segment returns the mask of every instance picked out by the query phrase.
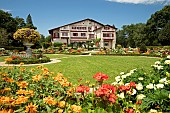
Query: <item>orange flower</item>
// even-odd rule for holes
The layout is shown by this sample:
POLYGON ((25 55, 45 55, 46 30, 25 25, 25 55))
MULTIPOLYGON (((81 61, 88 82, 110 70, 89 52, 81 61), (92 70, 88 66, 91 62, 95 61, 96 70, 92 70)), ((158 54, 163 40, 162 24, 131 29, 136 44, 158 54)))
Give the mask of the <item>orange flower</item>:
POLYGON ((21 88, 26 88, 28 85, 29 84, 25 81, 21 81, 23 82, 16 82, 17 85, 21 88))
POLYGON ((25 71, 27 69, 23 68, 20 68, 20 71, 25 71))
POLYGON ((7 77, 5 78, 3 78, 1 79, 7 82, 10 82, 11 83, 15 81, 11 78, 7 77))
POLYGON ((64 108, 66 104, 66 102, 64 101, 60 101, 59 103, 58 101, 58 105, 60 108, 64 108))
POLYGON ((4 110, 0 111, 0 113, 13 113, 13 110, 11 109, 7 110, 4 110))
POLYGON ((40 69, 44 66, 40 65, 35 68, 40 69))
POLYGON ((37 109, 36 111, 37 107, 37 106, 32 104, 32 101, 29 105, 28 103, 28 107, 27 105, 26 108, 25 112, 34 113, 36 113, 37 109))
POLYGON ((28 97, 21 95, 22 96, 18 96, 18 98, 16 100, 15 104, 20 104, 24 103, 28 101, 29 97, 28 97))
POLYGON ((2 93, 3 94, 6 92, 11 91, 11 88, 5 88, 1 91, 2 93))
POLYGON ((21 95, 29 95, 29 93, 32 97, 34 95, 34 91, 32 90, 28 90, 28 91, 21 89, 19 90, 17 90, 16 94, 21 95))
POLYGON ((10 58, 6 58, 5 60, 6 62, 10 62, 14 59, 10 58))
POLYGON ((80 113, 82 110, 81 106, 71 105, 71 108, 73 112, 77 112, 80 113))
POLYGON ((0 103, 5 104, 6 103, 10 103, 10 97, 3 96, 1 97, 0 98, 0 103))
POLYGON ((42 76, 40 75, 35 75, 37 76, 32 76, 32 80, 34 81, 38 81, 37 82, 41 80, 42 76))
POLYGON ((47 97, 46 97, 43 99, 45 103, 52 105, 55 105, 57 103, 54 99, 54 98, 49 96, 47 97))

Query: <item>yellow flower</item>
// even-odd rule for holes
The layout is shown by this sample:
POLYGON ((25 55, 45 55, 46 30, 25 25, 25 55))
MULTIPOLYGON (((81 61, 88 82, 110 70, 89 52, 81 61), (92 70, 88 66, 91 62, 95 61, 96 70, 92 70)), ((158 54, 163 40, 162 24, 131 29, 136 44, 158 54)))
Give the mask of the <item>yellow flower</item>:
POLYGON ((63 113, 63 109, 59 109, 58 112, 59 113, 63 113))
POLYGON ((23 63, 22 61, 19 65, 21 66, 25 64, 23 63))
POLYGON ((37 106, 32 104, 32 102, 26 106, 26 108, 25 112, 34 113, 36 113, 37 109, 37 106))
POLYGON ((54 99, 54 98, 49 96, 47 97, 46 97, 43 99, 45 103, 52 105, 55 105, 57 103, 54 99))
POLYGON ((60 101, 59 103, 58 101, 58 105, 60 108, 64 108, 66 104, 66 102, 64 101, 60 101))
POLYGON ((29 84, 25 81, 21 81, 23 82, 16 82, 17 85, 21 88, 26 88, 28 85, 29 84))
POLYGON ((39 81, 43 78, 42 77, 41 75, 35 75, 37 76, 32 76, 32 80, 35 81, 39 81))
POLYGON ((82 110, 81 106, 71 105, 71 108, 73 112, 77 112, 80 113, 82 110))

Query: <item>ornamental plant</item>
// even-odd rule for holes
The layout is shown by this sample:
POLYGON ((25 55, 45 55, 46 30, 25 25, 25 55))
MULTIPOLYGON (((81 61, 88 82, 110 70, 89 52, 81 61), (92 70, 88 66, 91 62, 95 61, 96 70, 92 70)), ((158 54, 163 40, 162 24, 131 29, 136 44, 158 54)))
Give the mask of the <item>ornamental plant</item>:
POLYGON ((33 43, 37 42, 40 38, 40 36, 39 32, 35 31, 34 29, 26 28, 20 28, 22 29, 18 29, 13 35, 13 38, 16 40, 18 40, 22 42, 25 42, 23 41, 33 43))
POLYGON ((170 63, 169 65, 170 55, 168 57, 160 61, 154 62, 153 69, 151 73, 146 73, 142 70, 136 69, 131 70, 127 73, 121 72, 120 75, 115 77, 115 81, 111 84, 107 84, 104 80, 108 80, 109 76, 101 72, 95 74, 92 78, 96 79, 95 85, 89 82, 77 84, 78 85, 70 83, 60 72, 56 75, 47 68, 40 65, 34 68, 28 68, 22 67, 23 63, 16 67, 12 66, 4 67, 0 67, 0 112, 19 113, 25 112, 32 113, 71 113, 130 113, 143 113, 147 112, 151 113, 155 112, 156 113, 170 112, 170 63), (161 66, 161 68, 158 67, 161 66))

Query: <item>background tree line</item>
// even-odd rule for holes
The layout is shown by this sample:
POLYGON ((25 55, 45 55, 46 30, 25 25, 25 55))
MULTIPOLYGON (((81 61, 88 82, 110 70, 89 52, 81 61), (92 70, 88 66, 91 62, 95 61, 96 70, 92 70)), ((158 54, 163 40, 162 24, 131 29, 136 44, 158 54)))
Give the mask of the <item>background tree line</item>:
POLYGON ((149 46, 165 46, 170 45, 170 5, 166 5, 168 6, 164 6, 164 8, 159 11, 158 11, 151 15, 151 16, 147 21, 146 23, 140 23, 128 25, 123 25, 122 29, 117 31, 117 44, 119 44, 123 46, 124 47, 132 47, 149 46))
MULTIPOLYGON (((16 29, 25 28, 29 28, 36 29, 38 28, 34 26, 32 20, 32 18, 30 14, 27 16, 26 21, 22 18, 21 18, 18 16, 14 18, 11 13, 3 11, 4 10, 0 10, 0 47, 12 46, 23 47, 23 44, 19 41, 13 39, 13 34, 18 30, 16 29)), ((41 35, 41 40, 34 45, 34 49, 35 47, 37 48, 42 47, 40 46, 45 45, 45 43, 49 43, 51 38, 50 36, 44 37, 46 36, 41 35)))

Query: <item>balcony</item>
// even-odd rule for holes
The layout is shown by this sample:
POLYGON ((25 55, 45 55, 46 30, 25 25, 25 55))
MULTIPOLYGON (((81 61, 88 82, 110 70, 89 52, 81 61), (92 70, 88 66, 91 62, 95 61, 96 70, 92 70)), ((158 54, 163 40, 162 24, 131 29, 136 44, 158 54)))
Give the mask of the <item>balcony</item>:
POLYGON ((103 37, 104 40, 113 40, 115 38, 113 37, 103 37))

